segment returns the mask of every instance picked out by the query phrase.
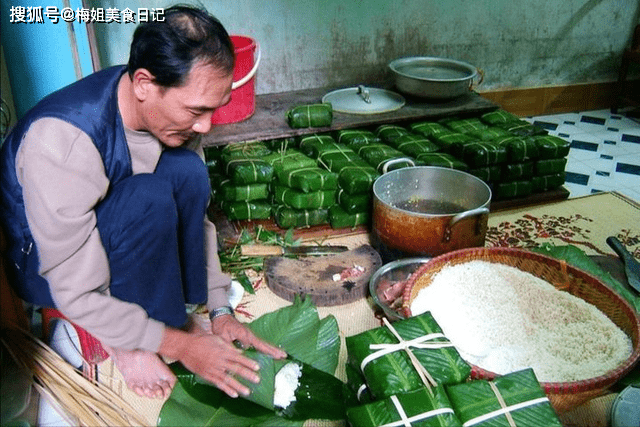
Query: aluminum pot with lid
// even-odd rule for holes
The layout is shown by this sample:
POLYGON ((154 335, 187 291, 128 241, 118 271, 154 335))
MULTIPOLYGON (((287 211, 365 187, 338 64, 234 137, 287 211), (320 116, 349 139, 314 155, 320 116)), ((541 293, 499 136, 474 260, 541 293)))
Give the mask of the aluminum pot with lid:
POLYGON ((373 184, 374 199, 373 204, 372 232, 375 240, 392 250, 399 251, 406 256, 436 256, 453 250, 484 245, 487 228, 491 191, 487 184, 473 175, 458 170, 428 166, 416 166, 394 170, 383 174, 373 184))

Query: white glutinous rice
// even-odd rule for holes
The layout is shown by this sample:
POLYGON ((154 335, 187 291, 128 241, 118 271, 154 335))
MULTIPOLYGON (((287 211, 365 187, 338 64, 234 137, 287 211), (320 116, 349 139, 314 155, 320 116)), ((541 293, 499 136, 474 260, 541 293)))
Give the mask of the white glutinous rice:
POLYGON ((296 400, 295 392, 299 385, 299 379, 302 373, 301 368, 297 363, 292 362, 285 364, 275 376, 274 397, 273 403, 275 407, 286 408, 296 400))
POLYGON ((531 366, 540 382, 569 382, 587 379, 602 375, 623 363, 632 354, 632 343, 628 336, 595 306, 566 292, 559 291, 550 283, 514 267, 483 261, 472 261, 445 267, 433 277, 430 285, 420 290, 411 305, 411 311, 414 316, 429 310, 446 335, 467 362, 501 375, 531 366))

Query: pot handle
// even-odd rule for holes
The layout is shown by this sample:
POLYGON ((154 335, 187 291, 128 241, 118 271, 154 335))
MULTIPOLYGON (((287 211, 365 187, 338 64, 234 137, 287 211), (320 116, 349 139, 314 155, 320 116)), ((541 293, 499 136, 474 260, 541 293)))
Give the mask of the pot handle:
POLYGON ((478 208, 459 213, 452 218, 447 226, 444 231, 443 241, 448 242, 451 238, 451 230, 453 226, 461 220, 468 217, 473 216, 487 214, 489 213, 489 208, 485 207, 480 207, 478 208))
MULTIPOLYGON (((483 81, 485 76, 485 74, 483 70, 479 68, 476 68, 477 74, 479 77, 478 81, 475 84, 476 87, 480 85, 483 81)), ((474 89, 474 85, 473 78, 470 82, 470 84, 469 89, 472 90, 474 89)))
POLYGON ((257 45, 257 57, 255 63, 253 67, 244 77, 237 81, 232 82, 232 90, 238 89, 249 81, 254 76, 257 71, 261 58, 261 50, 259 45, 257 45))
POLYGON ((402 157, 400 158, 392 159, 384 163, 382 170, 383 174, 388 172, 388 170, 389 166, 403 162, 408 163, 413 167, 415 167, 415 162, 410 158, 406 158, 402 157))

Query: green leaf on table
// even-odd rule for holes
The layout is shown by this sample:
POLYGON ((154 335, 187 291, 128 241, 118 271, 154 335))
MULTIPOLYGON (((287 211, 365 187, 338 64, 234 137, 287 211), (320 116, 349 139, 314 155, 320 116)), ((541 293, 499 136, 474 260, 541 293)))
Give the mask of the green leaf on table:
POLYGON ((255 294, 255 289, 254 291, 253 285, 251 281, 244 271, 240 271, 242 272, 238 272, 234 275, 236 280, 241 284, 244 290, 250 294, 255 294))
POLYGON ((555 246, 544 242, 541 246, 531 249, 532 251, 558 259, 562 259, 575 267, 593 275, 601 280, 624 298, 638 312, 640 312, 640 297, 617 280, 607 271, 602 268, 579 248, 573 245, 555 246))
MULTIPOLYGON (((261 382, 270 386, 261 388, 252 388, 257 395, 253 396, 254 402, 242 398, 232 399, 215 387, 187 370, 179 364, 173 364, 172 368, 178 377, 178 383, 161 410, 158 426, 180 425, 196 425, 231 425, 241 427, 246 425, 265 426, 271 425, 292 426, 299 425, 276 415, 275 411, 264 408, 272 406, 274 375, 286 361, 274 360, 253 350, 248 350, 244 353, 261 363, 261 382)), ((260 338, 284 349, 293 358, 327 374, 334 375, 338 362, 340 343, 337 321, 332 315, 320 320, 315 306, 311 300, 297 297, 292 304, 262 316, 247 325, 260 338)))

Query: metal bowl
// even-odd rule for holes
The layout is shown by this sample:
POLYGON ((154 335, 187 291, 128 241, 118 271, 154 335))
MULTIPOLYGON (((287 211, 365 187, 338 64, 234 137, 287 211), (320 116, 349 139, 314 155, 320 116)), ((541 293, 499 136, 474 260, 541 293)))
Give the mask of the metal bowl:
POLYGON ((421 257, 419 258, 410 258, 397 260, 384 265, 377 270, 371 277, 369 283, 370 293, 375 304, 379 306, 389 320, 398 320, 406 318, 402 313, 402 299, 405 285, 410 277, 424 264, 431 259, 427 257, 421 257))
POLYGON ((465 62, 437 57, 407 57, 394 60, 388 65, 394 76, 396 86, 401 92, 418 97, 445 100, 455 98, 468 93, 471 89, 474 78, 480 74, 477 68, 465 62))

